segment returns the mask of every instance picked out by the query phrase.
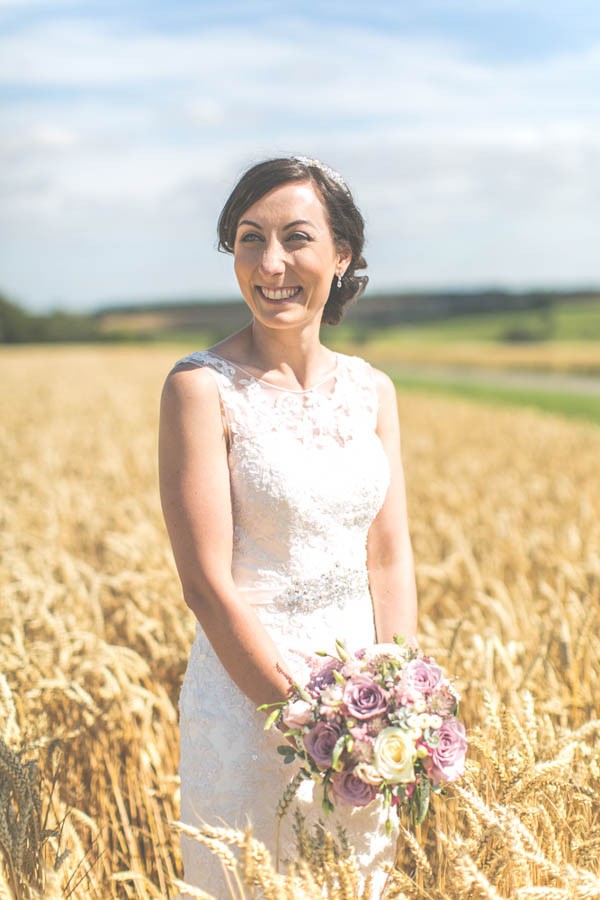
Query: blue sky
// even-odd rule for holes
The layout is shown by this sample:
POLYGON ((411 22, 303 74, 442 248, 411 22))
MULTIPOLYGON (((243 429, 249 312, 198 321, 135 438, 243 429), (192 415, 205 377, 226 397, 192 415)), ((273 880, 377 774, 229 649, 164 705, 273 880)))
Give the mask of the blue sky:
POLYGON ((269 1, 212 3, 156 0, 85 2, 69 0, 0 0, 0 290, 31 309, 90 309, 107 303, 150 299, 235 296, 231 259, 215 251, 215 221, 234 178, 248 165, 266 156, 295 153, 320 157, 345 175, 367 220, 369 273, 373 290, 456 287, 590 285, 600 281, 600 4, 575 0, 569 4, 526 0, 443 0, 282 4, 269 1))

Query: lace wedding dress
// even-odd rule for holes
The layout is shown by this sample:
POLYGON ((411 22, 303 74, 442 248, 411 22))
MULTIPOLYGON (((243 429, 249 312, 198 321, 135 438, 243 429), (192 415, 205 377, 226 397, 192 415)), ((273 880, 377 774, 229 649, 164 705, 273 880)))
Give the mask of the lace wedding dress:
MULTIPOLYGON (((210 367, 215 377, 230 434, 229 462, 234 523, 233 577, 241 595, 255 610, 275 641, 296 680, 306 681, 306 655, 318 650, 333 651, 336 637, 355 649, 374 643, 373 613, 366 566, 366 540, 369 526, 383 503, 389 480, 388 460, 376 432, 377 396, 370 366, 360 358, 337 354, 337 368, 324 382, 309 390, 295 391, 278 388, 209 351, 193 353, 178 362, 210 367)), ((192 825, 225 825, 243 829, 250 823, 255 834, 275 855, 276 807, 295 768, 284 765, 275 748, 283 742, 279 731, 264 732, 265 717, 231 680, 198 625, 180 697, 181 774, 181 820, 192 825)), ((326 827, 335 834, 337 821, 344 825, 363 871, 379 873, 374 880, 383 883, 386 866, 392 861, 394 840, 384 833, 384 814, 378 804, 356 810, 340 807, 325 819, 326 827)), ((231 896, 219 859, 192 839, 183 836, 184 880, 221 900, 231 896)), ((305 781, 296 800, 309 823, 324 816, 318 798, 312 799, 313 784, 305 781)), ((294 855, 291 809, 282 820, 280 842, 282 864, 294 855)))

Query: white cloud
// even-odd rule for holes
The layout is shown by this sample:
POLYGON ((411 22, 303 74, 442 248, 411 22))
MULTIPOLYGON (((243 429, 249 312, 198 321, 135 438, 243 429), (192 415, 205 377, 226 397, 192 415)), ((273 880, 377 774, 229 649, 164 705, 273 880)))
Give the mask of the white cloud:
POLYGON ((409 38, 339 23, 316 30, 300 20, 278 21, 275 26, 220 28, 178 35, 115 33, 100 23, 73 21, 34 26, 0 38, 0 84, 28 86, 21 102, 6 104, 0 129, 0 228, 5 238, 0 258, 0 282, 20 296, 41 302, 56 295, 74 301, 162 293, 227 293, 230 273, 213 251, 215 218, 233 179, 245 165, 269 154, 300 152, 319 155, 346 174, 369 221, 371 275, 375 285, 397 286, 407 280, 424 283, 600 277, 595 241, 600 225, 599 118, 600 46, 536 62, 475 62, 457 42, 409 38), (100 246, 103 265, 91 265, 100 246))

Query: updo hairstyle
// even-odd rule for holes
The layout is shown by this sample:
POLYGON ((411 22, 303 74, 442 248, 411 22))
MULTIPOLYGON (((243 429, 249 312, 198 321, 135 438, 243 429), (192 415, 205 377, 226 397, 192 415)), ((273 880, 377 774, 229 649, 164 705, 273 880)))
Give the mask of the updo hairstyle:
POLYGON ((323 312, 322 323, 334 325, 340 322, 347 304, 357 299, 363 292, 368 282, 367 275, 355 275, 356 270, 367 268, 367 264, 362 254, 364 243, 364 221, 346 184, 338 173, 316 160, 296 157, 270 159, 253 166, 243 174, 224 205, 218 221, 218 250, 233 254, 238 223, 243 214, 255 203, 272 190, 290 182, 311 182, 322 200, 327 214, 337 250, 341 251, 348 247, 353 255, 342 280, 342 286, 337 288, 337 275, 333 279, 328 298, 323 312))

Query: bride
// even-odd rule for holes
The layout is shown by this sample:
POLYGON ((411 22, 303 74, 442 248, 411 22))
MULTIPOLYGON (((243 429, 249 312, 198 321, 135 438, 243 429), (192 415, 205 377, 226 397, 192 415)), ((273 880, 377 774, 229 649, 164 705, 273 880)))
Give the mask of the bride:
MULTIPOLYGON (((268 160, 248 169, 233 190, 219 218, 220 248, 233 254, 236 278, 252 318, 247 326, 208 350, 194 352, 175 365, 163 389, 160 431, 160 482, 163 510, 186 602, 196 617, 197 627, 180 699, 181 820, 194 826, 223 824, 244 829, 250 822, 254 835, 274 851, 276 805, 291 775, 275 751, 282 737, 264 730, 264 716, 255 707, 287 697, 290 677, 305 682, 314 650, 333 651, 336 637, 352 648, 390 641, 395 633, 412 636, 416 628, 416 592, 406 507, 395 391, 390 379, 359 358, 333 352, 320 342, 320 325, 339 323, 345 305, 360 294, 368 279, 355 273, 363 267, 363 220, 341 175, 315 159, 293 157, 268 160)), ((379 885, 393 857, 393 839, 384 834, 382 809, 375 803, 359 810, 340 806, 325 823, 333 832, 341 820, 355 849, 362 871, 375 873, 379 885)), ((221 900, 230 895, 220 861, 196 841, 183 837, 184 880, 221 900)), ((296 801, 309 822, 320 816, 320 805, 307 781, 296 801)), ((294 850, 290 811, 283 820, 282 858, 292 857, 294 850)))

